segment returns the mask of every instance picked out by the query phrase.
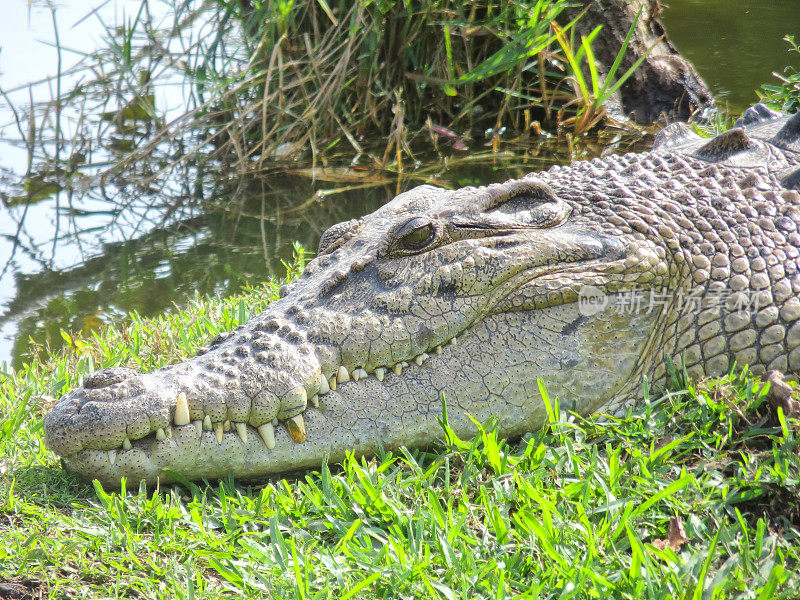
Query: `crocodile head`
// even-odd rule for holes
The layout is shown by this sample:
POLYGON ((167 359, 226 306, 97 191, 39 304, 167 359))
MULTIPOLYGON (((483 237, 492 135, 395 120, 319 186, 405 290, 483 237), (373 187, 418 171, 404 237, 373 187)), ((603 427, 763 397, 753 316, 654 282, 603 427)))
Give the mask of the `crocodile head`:
POLYGON ((404 446, 425 446, 441 436, 442 397, 446 399, 450 426, 462 436, 475 432, 474 422, 496 417, 500 434, 512 436, 538 428, 546 419, 538 379, 567 407, 582 414, 635 395, 644 374, 663 381, 665 357, 684 360, 690 374, 722 374, 733 360, 753 367, 800 371, 800 157, 800 114, 790 118, 750 109, 742 126, 708 142, 681 125, 664 130, 653 153, 599 158, 492 186, 449 191, 425 185, 400 195, 371 215, 332 227, 323 235, 317 257, 268 309, 191 360, 147 374, 116 368, 89 375, 81 388, 63 397, 44 421, 46 443, 74 471, 113 485, 122 478, 169 481, 171 471, 188 478, 255 477, 313 466, 343 457, 349 449, 361 454, 404 446), (682 302, 695 289, 706 300, 712 293, 731 292, 723 308, 682 302), (660 301, 611 310, 610 300, 649 292, 660 301), (735 313, 727 310, 742 298, 749 302, 735 313))
POLYGON ((446 397, 452 426, 466 435, 474 427, 467 415, 483 420, 498 414, 503 432, 512 435, 540 427, 545 415, 536 380, 542 377, 565 402, 580 399, 579 411, 588 412, 618 394, 642 369, 640 348, 651 336, 655 315, 584 313, 576 301, 586 285, 614 294, 633 285, 665 285, 668 271, 664 250, 630 229, 628 236, 592 217, 577 202, 560 196, 540 178, 531 177, 503 184, 449 191, 425 185, 400 195, 372 215, 332 227, 323 235, 317 257, 268 309, 191 360, 144 375, 122 368, 102 370, 87 377, 82 387, 63 398, 45 420, 46 443, 70 469, 109 483, 121 478, 169 481, 165 468, 191 478, 225 476, 250 477, 320 464, 324 457, 340 458, 348 448, 366 454, 378 448, 426 445, 440 436, 441 396, 446 397))

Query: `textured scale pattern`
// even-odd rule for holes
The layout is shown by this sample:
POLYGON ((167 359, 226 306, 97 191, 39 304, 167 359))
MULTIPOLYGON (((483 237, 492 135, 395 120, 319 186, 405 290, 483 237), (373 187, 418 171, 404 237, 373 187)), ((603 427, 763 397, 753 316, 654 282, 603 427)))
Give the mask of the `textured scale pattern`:
MULTIPOLYGON (((669 311, 664 315, 664 346, 679 365, 682 352, 690 375, 721 374, 729 368, 729 356, 741 366, 748 364, 757 374, 772 369, 800 373, 800 260, 800 232, 800 194, 794 190, 781 190, 776 174, 763 167, 730 167, 714 165, 691 157, 653 154, 642 160, 639 155, 627 155, 549 170, 542 178, 557 195, 576 204, 576 213, 602 224, 612 235, 654 240, 671 258, 670 289, 720 291, 727 302, 698 313, 692 305, 687 315, 669 311), (735 306, 752 307, 735 310, 735 306)), ((664 361, 656 359, 655 377, 664 377, 664 361)), ((791 166, 787 160, 778 166, 791 166)))

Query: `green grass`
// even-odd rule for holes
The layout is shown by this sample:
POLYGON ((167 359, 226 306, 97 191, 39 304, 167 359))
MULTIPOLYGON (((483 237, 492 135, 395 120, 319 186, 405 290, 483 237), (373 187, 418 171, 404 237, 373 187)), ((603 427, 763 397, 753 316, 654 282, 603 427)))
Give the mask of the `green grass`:
MULTIPOLYGON (((782 73, 773 73, 780 83, 774 84, 764 84, 757 92, 762 100, 775 109, 790 113, 800 111, 800 70, 797 66, 787 65, 782 73)), ((786 35, 784 39, 789 46, 788 51, 796 63, 800 51, 800 47, 795 41, 795 35, 786 35)))
MULTIPOLYGON (((38 359, 0 379, 0 581, 22 582, 35 598, 132 597, 155 598, 645 598, 797 598, 800 556, 799 455, 795 429, 768 409, 760 382, 737 374, 642 401, 627 419, 580 419, 560 412, 554 400, 548 427, 517 443, 499 440, 489 422, 475 440, 458 440, 443 421, 441 443, 432 449, 390 452, 371 460, 354 459, 252 486, 230 481, 155 490, 133 487, 116 492, 85 484, 62 471, 57 460, 43 445, 41 420, 48 396, 64 394, 87 370, 124 363, 146 369, 183 359, 221 329, 231 329, 277 297, 277 284, 270 283, 226 300, 197 298, 188 307, 150 320, 136 318, 88 338, 69 337, 72 347, 49 359, 38 359), (671 518, 682 521, 688 541, 675 549, 659 549, 651 543, 666 537, 671 518)), ((289 267, 293 277, 303 268, 301 261, 289 267)))

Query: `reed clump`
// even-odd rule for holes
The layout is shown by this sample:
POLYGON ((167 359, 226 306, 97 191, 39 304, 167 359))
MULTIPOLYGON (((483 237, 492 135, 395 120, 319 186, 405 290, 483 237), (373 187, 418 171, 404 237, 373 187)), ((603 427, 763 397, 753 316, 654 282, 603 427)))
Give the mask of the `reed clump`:
MULTIPOLYGON (((458 146, 475 135, 497 137, 501 131, 539 131, 537 122, 552 123, 553 110, 575 99, 563 82, 570 75, 568 62, 559 55, 552 24, 560 17, 567 0, 480 0, 468 3, 445 0, 400 3, 393 0, 318 0, 271 2, 248 0, 166 0, 168 17, 154 17, 146 0, 120 25, 106 27, 105 44, 70 70, 58 74, 60 94, 40 114, 77 115, 71 132, 58 128, 55 157, 79 157, 79 168, 98 162, 115 165, 111 173, 134 170, 147 183, 155 171, 169 170, 180 162, 200 165, 211 156, 222 159, 240 173, 260 171, 277 162, 302 157, 311 163, 334 153, 362 154, 368 146, 378 167, 395 164, 399 170, 414 135, 458 146), (158 87, 178 85, 187 99, 184 112, 176 117, 159 104, 158 87), (79 81, 75 86, 60 85, 66 76, 79 81)), ((561 21, 565 33, 573 23, 561 21)), ((26 117, 36 123, 36 110, 26 117)), ((45 122, 35 127, 41 137, 45 122)))
MULTIPOLYGON (((449 137, 454 129, 467 136, 488 130, 490 136, 503 128, 525 132, 535 120, 547 120, 554 103, 572 100, 558 86, 568 74, 553 51, 552 22, 560 16, 566 0, 481 1, 470 3, 450 1, 398 2, 387 0, 277 2, 219 1, 197 7, 175 6, 177 22, 199 18, 198 10, 217 35, 200 37, 192 48, 191 61, 179 61, 199 103, 163 132, 172 140, 179 133, 203 131, 200 144, 230 157, 241 171, 264 167, 266 162, 304 156, 314 161, 334 148, 359 154, 378 137, 386 142, 385 151, 376 158, 382 164, 394 161, 402 168, 402 155, 409 152, 409 136, 430 131, 434 137, 449 137)), ((140 152, 147 152, 164 138, 157 135, 140 152)), ((149 107, 152 95, 138 94, 149 107)))
POLYGON ((397 152, 384 154, 384 159, 398 156, 410 133, 422 130, 427 122, 464 132, 507 126, 521 131, 530 125, 533 108, 542 119, 554 99, 554 81, 560 78, 548 57, 551 24, 564 7, 564 0, 449 2, 355 1, 289 3, 288 9, 270 2, 240 10, 237 15, 251 47, 248 69, 240 71, 239 81, 247 83, 233 94, 228 81, 223 82, 218 105, 235 118, 225 134, 231 147, 247 148, 244 159, 292 156, 304 150, 316 154, 344 141, 361 154, 363 141, 375 133, 386 137, 397 152))

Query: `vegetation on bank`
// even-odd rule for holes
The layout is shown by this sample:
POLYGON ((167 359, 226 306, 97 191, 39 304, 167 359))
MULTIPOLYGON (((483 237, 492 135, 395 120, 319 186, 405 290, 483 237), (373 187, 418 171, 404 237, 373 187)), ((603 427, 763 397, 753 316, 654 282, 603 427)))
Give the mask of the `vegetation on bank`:
POLYGON ((22 187, 20 202, 45 198, 59 190, 125 183, 138 186, 139 193, 183 170, 199 170, 213 160, 234 173, 265 173, 289 158, 315 164, 334 156, 369 156, 369 166, 400 171, 413 155, 412 148, 440 145, 462 150, 472 140, 497 144, 502 134, 533 135, 565 125, 577 135, 596 125, 604 117, 603 101, 629 74, 618 70, 605 83, 599 77, 590 43, 598 31, 579 39, 563 12, 569 0, 505 0, 397 2, 393 0, 318 0, 275 2, 240 0, 163 0, 167 18, 154 16, 146 0, 118 26, 107 26, 103 46, 54 78, 55 96, 46 105, 16 110, 18 132, 30 149, 32 177, 22 187), (167 116, 162 90, 177 88, 187 101, 184 114, 167 116))
MULTIPOLYGON (((161 0, 153 11, 150 0, 145 0, 119 24, 105 26, 104 44, 71 67, 59 71, 50 83, 51 101, 13 109, 19 136, 29 151, 28 173, 0 194, 10 204, 35 203, 63 191, 96 194, 124 205, 155 190, 173 193, 177 182, 204 181, 212 171, 251 175, 286 169, 286 160, 297 159, 315 165, 328 160, 353 161, 364 167, 402 171, 419 149, 442 148, 460 150, 487 143, 496 149, 503 134, 535 141, 542 130, 579 135, 605 121, 604 103, 629 75, 613 63, 605 80, 591 47, 598 30, 579 37, 565 12, 570 0, 505 0, 397 2, 393 0, 290 0, 282 3, 245 0, 161 0), (162 91, 169 88, 186 102, 183 114, 168 111, 162 91)), ((798 106, 797 73, 790 70, 761 92, 770 103, 790 111, 798 106)), ((200 183, 179 198, 171 198, 173 206, 211 196, 200 183)), ((70 49, 60 47, 55 8, 53 42, 59 49, 59 68, 69 63, 70 49)), ((623 43, 618 58, 629 50, 623 43)), ((796 52, 793 36, 786 38, 796 52)), ((2 100, 12 102, 3 89, 2 100)))
MULTIPOLYGON (((778 80, 778 84, 764 84, 758 92, 760 97, 774 108, 789 113, 797 112, 800 108, 800 70, 792 66, 787 66, 782 73, 773 73, 778 80)), ((789 54, 800 55, 800 47, 795 41, 795 35, 787 35, 784 39, 789 46, 789 54)))
MULTIPOLYGON (((581 419, 561 412, 553 398, 549 426, 517 443, 499 440, 488 422, 475 440, 460 440, 443 424, 441 443, 428 451, 400 450, 367 460, 353 459, 252 486, 230 481, 153 490, 129 483, 120 493, 81 483, 60 468, 57 458, 43 446, 41 419, 50 402, 95 368, 125 364, 147 370, 186 358, 221 329, 233 329, 278 296, 275 282, 224 300, 197 298, 186 308, 151 319, 138 318, 87 337, 68 337, 70 347, 52 358, 0 376, 0 591, 15 585, 37 598, 125 597, 170 598, 231 598, 235 597, 318 598, 794 598, 800 582, 800 511, 798 501, 800 478, 797 425, 768 409, 759 380, 742 374, 694 385, 676 374, 672 392, 660 397, 644 392, 644 399, 625 419, 581 419)), ((302 270, 302 259, 288 268, 292 278, 302 270)))

